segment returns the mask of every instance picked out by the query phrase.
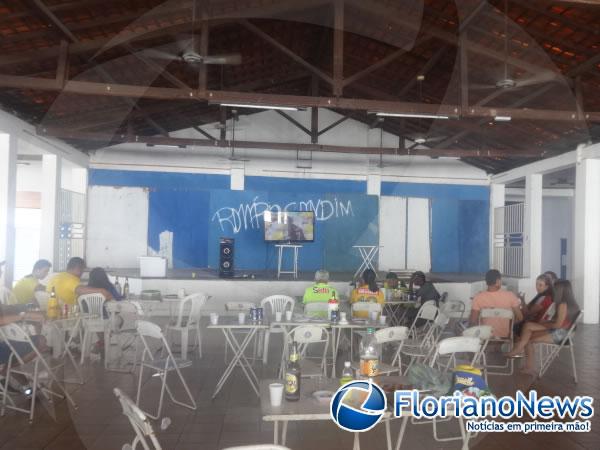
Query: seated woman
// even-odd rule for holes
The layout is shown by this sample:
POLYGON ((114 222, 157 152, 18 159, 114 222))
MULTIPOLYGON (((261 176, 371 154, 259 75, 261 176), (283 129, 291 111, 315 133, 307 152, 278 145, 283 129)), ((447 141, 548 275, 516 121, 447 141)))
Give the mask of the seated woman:
POLYGON ((553 281, 550 276, 543 274, 536 277, 536 288, 537 294, 530 302, 526 304, 523 302, 522 307, 524 318, 524 322, 529 321, 539 322, 553 302, 553 281))
MULTIPOLYGON (((121 301, 123 298, 110 281, 104 269, 99 267, 96 267, 89 272, 88 288, 99 289, 105 296, 107 301, 111 300, 121 301)), ((103 333, 98 333, 98 340, 93 350, 91 350, 95 353, 101 352, 104 346, 104 337, 103 333)), ((108 318, 108 314, 105 308, 103 312, 104 319, 108 318)), ((117 326, 120 327, 122 324, 122 320, 119 316, 119 322, 117 326)))
POLYGON ((548 321, 536 322, 526 322, 522 331, 521 336, 515 345, 512 351, 505 354, 508 357, 522 357, 525 350, 526 363, 523 372, 531 375, 535 375, 534 365, 535 357, 533 343, 542 343, 559 344, 566 336, 569 328, 572 324, 580 310, 574 298, 571 283, 566 280, 558 280, 554 285, 554 292, 553 301, 555 308, 554 314, 552 319, 548 321))
MULTIPOLYGON (((352 291, 350 302, 352 304, 360 302, 365 303, 379 303, 383 308, 384 300, 385 302, 383 291, 378 288, 376 281, 376 273, 371 269, 366 269, 362 275, 362 283, 352 291)), ((368 311, 356 311, 353 313, 353 317, 360 318, 368 318, 369 316, 368 311)))

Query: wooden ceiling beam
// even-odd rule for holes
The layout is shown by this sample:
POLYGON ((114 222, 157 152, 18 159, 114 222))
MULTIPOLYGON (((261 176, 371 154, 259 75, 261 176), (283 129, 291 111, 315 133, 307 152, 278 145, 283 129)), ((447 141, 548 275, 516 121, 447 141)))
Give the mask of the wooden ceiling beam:
POLYGON ((107 145, 113 145, 121 143, 139 143, 153 145, 186 146, 196 146, 228 148, 235 144, 235 148, 256 149, 289 150, 293 151, 302 150, 339 153, 366 154, 378 155, 382 153, 388 155, 417 155, 435 157, 470 157, 474 158, 511 156, 516 157, 542 157, 544 152, 527 150, 485 149, 480 150, 458 149, 422 149, 410 151, 398 148, 384 147, 364 147, 293 143, 250 141, 231 141, 223 140, 219 141, 208 139, 176 138, 172 137, 129 135, 125 133, 117 135, 101 133, 75 131, 67 129, 56 129, 44 127, 37 127, 37 134, 41 136, 49 136, 62 139, 89 142, 101 142, 107 145))

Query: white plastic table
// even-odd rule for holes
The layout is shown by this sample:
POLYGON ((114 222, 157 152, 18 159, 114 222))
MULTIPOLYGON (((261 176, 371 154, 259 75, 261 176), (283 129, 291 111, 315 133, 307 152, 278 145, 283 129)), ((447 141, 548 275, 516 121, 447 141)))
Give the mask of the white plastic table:
POLYGON ((278 272, 277 276, 279 280, 281 274, 292 274, 294 279, 297 279, 298 267, 298 257, 299 249, 302 248, 302 245, 296 244, 276 244, 275 246, 278 250, 278 272), (283 254, 285 249, 289 249, 293 251, 292 271, 286 271, 282 270, 282 266, 283 254))
POLYGON ((369 269, 376 271, 374 266, 373 261, 381 247, 372 245, 353 245, 353 248, 357 249, 362 259, 361 265, 359 266, 354 275, 354 279, 361 274, 364 270, 369 269))
POLYGON ((219 316, 219 323, 215 325, 209 324, 207 329, 220 329, 223 333, 226 344, 232 350, 233 356, 229 364, 217 384, 212 397, 214 399, 218 394, 232 373, 236 366, 240 367, 244 373, 255 393, 259 396, 259 383, 258 378, 252 367, 245 356, 245 350, 258 331, 268 329, 269 325, 265 323, 247 322, 244 324, 239 324, 237 317, 225 316, 219 316), (236 331, 248 330, 246 334, 238 333, 234 333, 234 329, 236 331), (243 336, 241 343, 237 338, 243 336))

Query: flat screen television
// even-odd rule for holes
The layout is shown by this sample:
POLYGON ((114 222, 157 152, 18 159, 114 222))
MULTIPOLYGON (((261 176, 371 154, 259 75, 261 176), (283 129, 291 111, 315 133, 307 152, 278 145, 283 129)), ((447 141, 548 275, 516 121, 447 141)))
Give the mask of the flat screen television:
POLYGON ((264 221, 264 239, 268 242, 310 242, 314 241, 314 211, 293 211, 281 212, 265 211, 263 215, 264 221))

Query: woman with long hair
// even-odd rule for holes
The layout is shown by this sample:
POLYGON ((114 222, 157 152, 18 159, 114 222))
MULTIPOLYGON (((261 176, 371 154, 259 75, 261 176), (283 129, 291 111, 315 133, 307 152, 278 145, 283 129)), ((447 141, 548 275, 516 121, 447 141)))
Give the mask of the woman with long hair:
MULTIPOLYGON (((359 302, 368 303, 377 303, 383 306, 385 300, 383 291, 379 289, 376 280, 377 274, 371 269, 366 269, 362 275, 362 283, 352 291, 350 303, 355 303, 359 302)), ((368 310, 361 310, 359 311, 354 311, 354 317, 361 318, 368 318, 368 310)))
POLYGON ((97 267, 92 269, 89 274, 88 287, 92 288, 103 289, 110 293, 111 298, 107 298, 107 300, 113 300, 111 299, 119 300, 123 299, 119 293, 118 293, 114 285, 110 281, 105 270, 101 267, 97 267))
POLYGON ((508 357, 526 357, 525 369, 522 371, 527 374, 535 375, 534 366, 535 357, 533 343, 543 343, 560 344, 567 334, 569 328, 577 316, 580 310, 573 293, 572 287, 570 282, 566 280, 559 280, 554 283, 553 303, 554 307, 553 318, 547 321, 535 322, 526 322, 523 327, 520 339, 517 341, 512 351, 505 354, 508 357))

